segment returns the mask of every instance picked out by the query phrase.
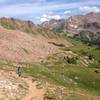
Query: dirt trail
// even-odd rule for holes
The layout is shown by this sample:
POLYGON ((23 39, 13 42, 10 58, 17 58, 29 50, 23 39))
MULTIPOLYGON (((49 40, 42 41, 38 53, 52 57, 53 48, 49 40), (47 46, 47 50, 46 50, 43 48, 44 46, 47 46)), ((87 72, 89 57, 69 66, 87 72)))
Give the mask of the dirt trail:
POLYGON ((39 82, 35 81, 36 82, 33 82, 31 77, 23 78, 25 77, 18 77, 18 75, 14 72, 10 71, 12 72, 3 71, 5 70, 0 70, 0 100, 16 100, 17 97, 21 97, 20 96, 24 98, 20 99, 21 100, 44 100, 45 89, 43 88, 38 88, 39 82), (25 87, 25 89, 23 88, 22 87, 25 87), (25 95, 23 96, 20 95, 25 95), (19 87, 20 85, 21 87, 19 87), (10 92, 7 92, 8 91, 10 92))
POLYGON ((45 90, 43 89, 37 89, 36 87, 37 83, 36 82, 32 82, 32 80, 27 78, 26 79, 22 79, 29 85, 29 93, 21 100, 44 100, 44 98, 45 90))

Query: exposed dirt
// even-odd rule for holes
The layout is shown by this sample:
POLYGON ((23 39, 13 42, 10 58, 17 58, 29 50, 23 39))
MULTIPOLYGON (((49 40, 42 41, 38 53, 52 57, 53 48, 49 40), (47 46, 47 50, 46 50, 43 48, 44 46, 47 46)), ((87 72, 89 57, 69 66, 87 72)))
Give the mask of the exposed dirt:
POLYGON ((28 91, 28 86, 25 81, 23 81, 20 77, 19 79, 16 75, 16 77, 10 73, 8 72, 6 72, 2 70, 1 72, 0 70, 0 100, 12 100, 10 99, 15 100, 17 99, 15 98, 19 98, 24 96, 28 91))
POLYGON ((43 97, 44 99, 45 90, 44 88, 38 89, 37 86, 38 83, 36 82, 32 82, 32 79, 30 78, 26 78, 18 77, 18 75, 14 72, 8 72, 1 70, 0 73, 0 100, 14 100, 18 99, 19 100, 19 99, 24 100, 44 100, 43 97))
POLYGON ((22 32, 15 30, 8 30, 1 27, 0 28, 0 59, 9 60, 19 62, 41 62, 41 60, 45 59, 48 55, 54 53, 58 51, 58 47, 52 44, 49 44, 49 42, 56 42, 60 44, 64 44, 64 45, 68 46, 69 43, 63 39, 58 36, 56 36, 52 38, 48 38, 43 36, 44 35, 36 34, 38 35, 33 35, 29 33, 22 32))
POLYGON ((29 86, 29 90, 28 94, 21 100, 44 100, 45 89, 37 89, 36 85, 38 84, 35 82, 33 84, 31 79, 24 79, 27 83, 29 86))

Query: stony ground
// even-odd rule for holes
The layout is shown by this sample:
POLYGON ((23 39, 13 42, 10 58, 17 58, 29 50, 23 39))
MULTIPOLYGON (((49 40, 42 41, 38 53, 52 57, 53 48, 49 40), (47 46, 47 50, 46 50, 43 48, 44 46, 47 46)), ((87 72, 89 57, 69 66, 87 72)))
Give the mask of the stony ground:
POLYGON ((0 100, 43 100, 45 91, 43 89, 39 89, 36 87, 37 83, 38 82, 32 82, 32 79, 30 78, 26 78, 18 77, 16 73, 12 72, 6 72, 2 70, 1 72, 0 70, 0 100))

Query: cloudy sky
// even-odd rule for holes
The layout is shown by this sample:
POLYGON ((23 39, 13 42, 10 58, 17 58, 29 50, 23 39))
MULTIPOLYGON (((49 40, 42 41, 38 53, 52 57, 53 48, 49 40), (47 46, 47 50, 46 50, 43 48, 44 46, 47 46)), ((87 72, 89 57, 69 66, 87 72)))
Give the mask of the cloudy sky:
POLYGON ((12 17, 19 18, 25 20, 31 20, 36 23, 41 23, 39 22, 47 21, 51 19, 57 19, 66 18, 73 15, 81 14, 85 14, 91 12, 100 12, 100 0, 0 0, 0 17, 12 17))

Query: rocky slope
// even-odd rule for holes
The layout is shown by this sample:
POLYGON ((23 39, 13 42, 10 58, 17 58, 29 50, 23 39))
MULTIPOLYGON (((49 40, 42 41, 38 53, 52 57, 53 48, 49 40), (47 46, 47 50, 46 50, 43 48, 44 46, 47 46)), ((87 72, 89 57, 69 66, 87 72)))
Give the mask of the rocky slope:
POLYGON ((41 28, 40 27, 35 25, 30 21, 22 21, 17 19, 11 18, 1 18, 0 21, 0 60, 7 60, 19 62, 40 62, 45 59, 48 55, 58 51, 58 46, 55 45, 53 43, 59 44, 68 45, 66 41, 61 37, 55 33, 46 30, 41 28))
POLYGON ((45 90, 43 86, 41 86, 42 84, 41 85, 39 81, 37 81, 34 80, 34 82, 32 81, 32 77, 26 77, 28 78, 21 77, 19 78, 17 74, 13 71, 8 71, 0 70, 0 100, 34 100, 32 99, 44 100, 44 98, 45 90), (42 88, 39 88, 40 87, 42 88))

